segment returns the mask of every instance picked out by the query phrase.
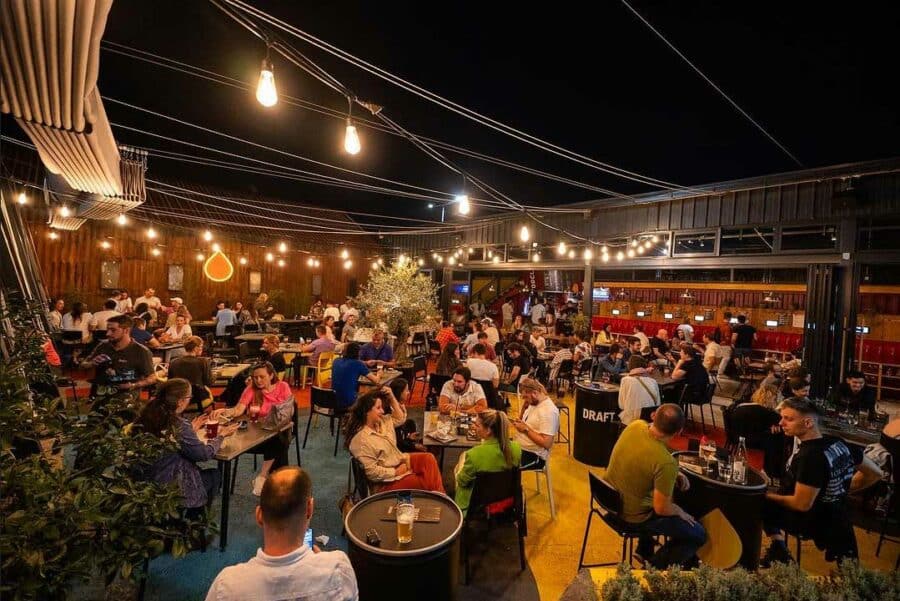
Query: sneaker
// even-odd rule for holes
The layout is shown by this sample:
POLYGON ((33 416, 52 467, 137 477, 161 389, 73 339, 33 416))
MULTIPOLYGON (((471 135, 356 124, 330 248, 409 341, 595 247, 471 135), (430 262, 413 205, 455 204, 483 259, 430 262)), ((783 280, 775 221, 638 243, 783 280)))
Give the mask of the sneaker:
POLYGON ((262 489, 265 482, 265 478, 261 476, 254 477, 252 488, 252 494, 258 497, 261 495, 262 489))
POLYGON ((789 564, 794 562, 793 558, 786 546, 783 542, 781 543, 775 543, 771 544, 760 562, 761 567, 768 568, 774 563, 780 563, 789 564))

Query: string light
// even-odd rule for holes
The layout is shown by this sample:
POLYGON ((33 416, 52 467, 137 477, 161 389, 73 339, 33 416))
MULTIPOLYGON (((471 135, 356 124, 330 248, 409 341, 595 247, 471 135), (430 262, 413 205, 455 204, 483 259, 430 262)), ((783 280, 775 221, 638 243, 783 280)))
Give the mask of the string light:
POLYGON ((265 258, 267 262, 271 262, 274 260, 274 256, 271 252, 267 252, 269 253, 266 253, 265 258))
POLYGON ((603 244, 601 248, 601 253, 606 254, 608 253, 608 249, 607 245, 603 244))
POLYGON ((530 238, 530 232, 528 228, 528 227, 523 225, 520 230, 519 236, 521 241, 523 242, 527 242, 530 238))
POLYGON ((159 248, 154 247, 151 251, 151 254, 158 257, 159 256, 161 255, 161 252, 159 248))
POLYGON ((285 266, 285 262, 283 259, 279 259, 277 264, 278 264, 279 267, 283 267, 285 266))
POLYGON ((654 234, 651 239, 653 243, 657 243, 659 240, 658 236, 654 234))
POLYGON ((439 262, 437 263, 443 263, 443 257, 439 255, 436 260, 439 262))
POLYGON ((616 259, 621 262, 624 258, 624 254, 622 251, 618 251, 616 255, 616 259))
POLYGON ((487 254, 487 258, 490 259, 494 257, 493 252, 492 250, 488 250, 487 254))
POLYGON ((217 243, 213 243, 211 247, 214 253, 215 252, 220 252, 221 250, 221 248, 219 244, 217 243))
POLYGON ((55 231, 51 231, 48 233, 48 237, 52 240, 55 240, 59 238, 59 236, 55 231))
POLYGON ((427 206, 428 209, 433 209, 434 207, 434 203, 428 203, 427 206))
POLYGON ((197 261, 203 261, 205 258, 204 254, 202 253, 198 253, 196 256, 197 261))
POLYGON ((638 246, 637 249, 637 254, 642 255, 645 251, 645 250, 644 246, 638 246))
POLYGON ((108 241, 104 240, 103 240, 100 245, 104 250, 107 250, 111 248, 111 244, 108 241))
POLYGON ((269 49, 267 46, 267 55, 262 61, 259 79, 256 93, 256 97, 260 104, 266 107, 274 106, 278 100, 277 90, 275 85, 273 64, 269 58, 269 49))
POLYGON ((437 253, 433 253, 432 256, 433 259, 436 260, 438 259, 439 255, 437 253))
POLYGON ((400 254, 398 257, 398 262, 401 266, 405 264, 407 259, 405 255, 404 254, 400 254))
POLYGON ((495 265, 496 264, 500 262, 500 258, 499 255, 494 255, 492 259, 492 261, 495 265))
POLYGON ((208 242, 212 240, 213 239, 213 235, 211 231, 207 229, 204 233, 203 235, 203 239, 208 242))
POLYGON ((17 201, 19 205, 25 205, 27 202, 27 197, 25 193, 24 192, 20 192, 17 198, 17 201))
POLYGON ((467 251, 470 255, 474 253, 474 249, 472 247, 468 247, 467 251))
POLYGON ((316 259, 314 262, 314 267, 318 268, 319 266, 320 268, 320 260, 316 259))
POLYGON ((118 215, 117 220, 118 225, 122 226, 126 225, 128 221, 126 216, 124 212, 120 212, 118 215))
POLYGON ((65 204, 63 204, 59 209, 59 213, 61 217, 66 218, 67 218, 71 215, 69 207, 65 204))
POLYGON ((635 255, 635 251, 633 249, 629 249, 627 252, 627 256, 632 259, 635 255))
POLYGON ((349 252, 347 249, 343 249, 341 253, 340 254, 341 259, 347 260, 349 257, 349 252))
POLYGON ((279 252, 284 253, 286 253, 288 249, 287 245, 284 241, 279 244, 279 252))
POLYGON ((568 257, 573 260, 576 256, 576 252, 574 249, 570 249, 568 253, 568 257))
POLYGON ((247 265, 248 261, 246 257, 240 257, 239 260, 239 264, 242 265, 247 265))
POLYGON ((601 255, 601 259, 604 263, 608 262, 610 257, 609 256, 606 252, 601 255))
POLYGON ((314 263, 314 259, 313 257, 309 257, 307 260, 307 265, 310 267, 312 267, 314 263))
POLYGON ((425 263, 424 259, 420 258, 418 260, 418 264, 421 268, 422 265, 423 267, 425 263))
POLYGON ((592 260, 593 258, 593 253, 591 249, 590 248, 586 248, 584 252, 584 259, 588 261, 592 260))
POLYGON ((375 270, 379 269, 379 265, 377 261, 374 261, 371 266, 372 271, 373 270, 375 270))
POLYGON ((467 215, 470 211, 470 204, 468 196, 469 195, 463 194, 456 196, 456 201, 458 204, 458 213, 462 215, 467 215))
POLYGON ((383 265, 383 258, 379 257, 377 260, 378 265, 381 266, 383 265))
POLYGON ((638 240, 636 239, 632 239, 631 244, 632 247, 637 247, 638 245, 638 240))
POLYGON ((146 237, 152 240, 157 238, 157 233, 151 224, 146 231, 146 237))
POLYGON ((532 254, 532 261, 535 262, 539 262, 540 258, 540 254, 536 252, 532 254))
POLYGON ((351 269, 352 265, 352 261, 350 260, 346 260, 343 264, 345 270, 347 270, 351 269))
POLYGON ((355 155, 361 151, 361 144, 357 129, 353 124, 351 118, 348 116, 345 134, 344 148, 348 154, 355 155))
POLYGON ((448 264, 452 266, 453 265, 455 265, 456 261, 456 260, 455 256, 450 256, 448 260, 448 264))
POLYGON ((560 241, 557 248, 557 253, 560 255, 564 255, 566 252, 566 244, 562 241, 560 241))
POLYGON ((644 246, 646 249, 650 249, 652 246, 652 242, 648 240, 646 242, 645 240, 644 246))

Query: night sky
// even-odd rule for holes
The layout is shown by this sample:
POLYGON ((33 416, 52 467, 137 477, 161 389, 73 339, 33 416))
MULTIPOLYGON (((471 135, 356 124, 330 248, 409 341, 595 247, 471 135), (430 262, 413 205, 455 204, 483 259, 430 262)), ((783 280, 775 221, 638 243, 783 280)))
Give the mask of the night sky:
MULTIPOLYGON (((619 2, 544 3, 528 9, 524 3, 280 2, 254 2, 258 7, 364 59, 472 109, 592 158, 684 186, 801 169, 742 117, 619 2)), ((637 2, 633 6, 808 167, 900 156, 900 124, 892 81, 896 76, 896 34, 900 21, 895 3, 863 3, 829 8, 822 3, 637 2)), ((362 128, 363 151, 353 158, 342 151, 343 122, 281 103, 266 110, 248 93, 102 51, 99 84, 102 94, 310 158, 434 189, 457 192, 461 179, 414 149, 404 140, 362 128)), ((103 38, 179 60, 255 84, 265 47, 211 4, 197 0, 116 1, 103 38)), ((293 38, 293 44, 361 96, 385 105, 385 113, 408 130, 626 194, 653 190, 571 163, 486 129, 394 87, 293 38)), ((428 218, 435 216, 423 200, 403 199, 185 165, 152 157, 148 177, 173 178, 315 204, 428 218)), ((522 203, 548 205, 589 200, 603 196, 450 154, 450 158, 522 203)), ((334 175, 339 173, 209 135, 107 102, 109 120, 266 160, 334 175)), ((344 111, 346 100, 277 56, 274 60, 278 91, 344 111)), ((187 148, 113 127, 119 143, 199 154, 187 148)))

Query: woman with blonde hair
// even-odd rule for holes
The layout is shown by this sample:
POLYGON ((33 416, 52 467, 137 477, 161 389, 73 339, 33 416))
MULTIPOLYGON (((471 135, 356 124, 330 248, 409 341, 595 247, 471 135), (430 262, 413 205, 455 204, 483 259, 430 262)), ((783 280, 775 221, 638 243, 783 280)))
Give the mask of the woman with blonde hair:
POLYGON ((476 415, 474 426, 475 432, 481 441, 480 445, 467 450, 461 458, 456 474, 456 484, 455 501, 466 515, 476 477, 478 473, 504 471, 520 465, 522 451, 518 442, 509 440, 509 420, 504 412, 493 410, 486 410, 476 415))

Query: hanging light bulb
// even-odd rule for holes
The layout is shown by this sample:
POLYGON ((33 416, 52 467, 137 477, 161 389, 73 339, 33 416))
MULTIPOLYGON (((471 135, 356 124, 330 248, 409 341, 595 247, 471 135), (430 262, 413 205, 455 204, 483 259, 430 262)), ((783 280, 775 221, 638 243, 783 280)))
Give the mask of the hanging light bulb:
POLYGON ((421 268, 422 265, 423 267, 425 262, 424 259, 420 258, 418 260, 418 264, 421 268))
POLYGON ((530 232, 527 226, 523 225, 520 230, 519 236, 521 241, 523 242, 527 242, 530 238, 530 232))
POLYGON ((406 257, 404 254, 400 254, 398 257, 398 262, 401 266, 405 264, 406 262, 406 257))
POLYGON ((70 211, 69 207, 65 204, 64 204, 60 207, 59 212, 60 216, 64 218, 68 218, 70 215, 70 211))
POLYGON ((645 249, 643 246, 638 246, 637 249, 637 253, 641 255, 644 253, 645 249))
POLYGON ((468 247, 467 251, 470 255, 474 253, 474 249, 472 247, 468 247))
POLYGON ((203 253, 198 253, 196 256, 197 261, 203 261, 205 257, 203 253))
POLYGON ((159 248, 154 247, 151 251, 151 254, 155 256, 160 256, 161 252, 159 248))
POLYGON ((286 253, 288 249, 288 248, 285 242, 281 242, 279 245, 279 252, 284 253, 286 253))
POLYGON ((101 243, 101 248, 105 249, 106 250, 110 248, 111 248, 111 244, 108 241, 104 240, 101 243))
POLYGON ((564 255, 566 252, 566 246, 565 242, 561 241, 560 241, 557 248, 557 253, 560 255, 564 255))
POLYGON ((621 262, 624 258, 624 254, 622 251, 618 251, 616 255, 616 259, 621 262))
POLYGON ((635 255, 635 251, 633 249, 629 249, 627 252, 627 256, 632 259, 635 255))
POLYGON ((123 226, 127 224, 127 218, 123 211, 118 214, 117 221, 118 225, 123 226))
POLYGON ((575 249, 570 249, 568 253, 568 257, 571 259, 573 259, 576 257, 576 253, 575 249))
POLYGON ((488 250, 487 253, 487 258, 490 259, 494 257, 493 252, 492 250, 488 250))
POLYGON ((213 236, 211 231, 207 229, 204 233, 203 236, 204 240, 208 242, 212 240, 213 236))
POLYGON ((349 257, 349 252, 347 249, 343 249, 340 255, 341 258, 345 260, 347 260, 349 257))
POLYGON ((344 260, 343 266, 345 270, 349 270, 352 266, 352 261, 350 260, 346 260, 345 262, 344 260))
POLYGON ((214 253, 215 252, 220 252, 221 250, 221 248, 219 244, 217 243, 213 243, 211 247, 214 253))
POLYGON ((277 263, 279 267, 283 267, 285 266, 285 262, 283 259, 279 259, 277 263))
POLYGON ((448 264, 451 265, 455 265, 456 261, 456 260, 455 256, 450 256, 448 260, 448 264))
POLYGON ((535 262, 539 262, 540 260, 540 254, 536 252, 532 254, 532 261, 535 262))
POLYGON ((432 256, 433 259, 436 260, 438 259, 439 255, 437 253, 433 253, 432 256))
POLYGON ((18 204, 23 205, 27 204, 27 198, 26 193, 22 192, 18 195, 17 200, 18 204))
POLYGON ((427 206, 428 209, 433 209, 434 207, 434 203, 428 203, 427 206))
POLYGON ((586 248, 584 252, 584 259, 588 261, 589 261, 593 259, 593 252, 590 248, 586 248))
POLYGON ((311 257, 310 256, 307 260, 307 265, 311 267, 312 267, 314 263, 314 259, 311 257))
POLYGON ((492 259, 492 261, 495 265, 496 264, 500 262, 500 258, 499 255, 494 255, 492 259))
POLYGON ((377 270, 379 267, 379 265, 377 261, 374 261, 371 266, 372 271, 373 270, 377 270))
POLYGON ((154 239, 157 237, 157 233, 153 227, 149 226, 146 232, 146 236, 150 239, 154 239))
POLYGON ((314 263, 314 267, 318 268, 320 265, 320 260, 316 259, 315 259, 314 263))
POLYGON ((353 124, 351 118, 348 116, 345 134, 344 147, 346 152, 352 155, 355 155, 359 153, 361 149, 361 144, 357 129, 353 124))
POLYGON ((608 253, 608 249, 607 245, 603 244, 601 248, 601 253, 606 254, 608 253))
POLYGON ((265 258, 267 262, 271 262, 274 260, 274 256, 271 252, 267 252, 269 253, 266 253, 265 258))
POLYGON ((644 246, 646 249, 650 249, 652 247, 652 243, 650 240, 646 240, 648 241, 645 241, 644 246))
POLYGON ((247 259, 246 257, 240 257, 239 260, 239 264, 242 265, 247 265, 248 260, 247 259))
POLYGON ((443 257, 439 255, 437 258, 438 263, 443 263, 443 257))
POLYGON ((468 196, 469 195, 463 194, 456 196, 456 201, 458 204, 458 213, 462 215, 467 215, 470 211, 470 204, 468 196))
POLYGON ((59 238, 58 234, 54 231, 50 231, 48 234, 48 236, 51 240, 55 240, 59 238))
POLYGON ((378 265, 381 266, 383 265, 383 258, 379 257, 377 260, 378 265))
POLYGON ((609 254, 605 253, 604 252, 601 256, 601 260, 605 263, 609 261, 609 254))
POLYGON ((657 243, 659 240, 658 236, 657 235, 653 235, 651 238, 651 240, 653 243, 657 243))
POLYGON ((637 247, 638 243, 638 240, 636 239, 632 239, 631 244, 632 247, 637 247))
POLYGON ((260 74, 256 94, 256 98, 263 106, 268 107, 274 106, 278 102, 278 97, 274 77, 274 70, 273 65, 269 58, 267 48, 267 54, 266 58, 262 60, 260 74))

